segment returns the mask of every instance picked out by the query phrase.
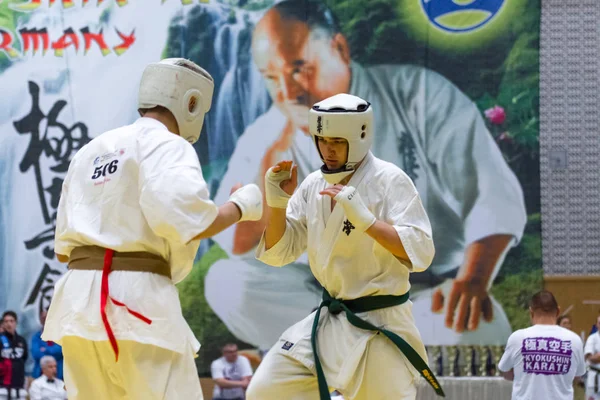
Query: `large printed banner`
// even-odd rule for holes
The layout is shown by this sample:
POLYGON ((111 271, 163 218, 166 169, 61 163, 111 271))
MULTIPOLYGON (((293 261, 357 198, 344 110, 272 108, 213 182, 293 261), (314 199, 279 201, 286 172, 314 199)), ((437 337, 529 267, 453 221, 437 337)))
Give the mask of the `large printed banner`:
MULTIPOLYGON (((511 332, 528 324, 527 299, 542 286, 539 183, 539 1, 513 0, 115 0, 0 0, 0 311, 11 309, 19 313, 19 331, 26 336, 39 329, 39 313, 50 305, 54 282, 67 270, 53 254, 54 223, 62 183, 72 156, 86 143, 105 131, 137 119, 136 100, 139 79, 146 64, 167 57, 186 57, 205 67, 216 80, 215 97, 199 142, 195 146, 216 203, 223 203, 235 183, 261 183, 266 169, 281 160, 292 159, 298 164, 300 180, 322 165, 306 124, 310 104, 342 91, 370 100, 375 112, 374 155, 399 166, 413 179, 425 204, 433 228, 436 256, 428 272, 411 275, 411 298, 416 321, 426 345, 503 345, 511 332)), ((285 268, 271 268, 255 260, 254 253, 263 225, 245 222, 200 245, 196 268, 179 287, 184 314, 203 345, 199 359, 200 373, 207 372, 222 343, 230 339, 259 350, 267 350, 287 327, 306 316, 318 305, 322 289, 312 275, 305 255, 285 268)))

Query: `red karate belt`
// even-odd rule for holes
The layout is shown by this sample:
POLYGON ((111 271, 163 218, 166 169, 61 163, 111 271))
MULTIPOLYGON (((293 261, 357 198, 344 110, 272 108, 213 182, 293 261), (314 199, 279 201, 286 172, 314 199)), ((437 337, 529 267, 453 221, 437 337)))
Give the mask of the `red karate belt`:
POLYGON ((116 300, 110 296, 109 291, 108 279, 109 275, 112 271, 111 267, 114 254, 114 250, 106 249, 105 252, 101 284, 101 295, 100 310, 104 326, 116 357, 116 361, 118 361, 119 351, 118 345, 106 314, 106 306, 109 298, 116 306, 125 307, 129 313, 136 317, 150 326, 152 324, 152 320, 137 312, 131 310, 124 304, 116 300))

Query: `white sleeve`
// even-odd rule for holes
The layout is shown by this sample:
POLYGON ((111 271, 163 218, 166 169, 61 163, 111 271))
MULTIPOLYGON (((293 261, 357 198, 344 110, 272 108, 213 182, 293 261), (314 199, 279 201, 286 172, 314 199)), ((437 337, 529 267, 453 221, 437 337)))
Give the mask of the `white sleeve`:
POLYGON ((425 146, 429 162, 437 166, 436 179, 443 186, 442 191, 448 195, 447 202, 464 221, 465 240, 468 244, 493 234, 507 234, 513 236, 515 245, 521 239, 527 218, 521 185, 505 160, 497 144, 487 128, 480 111, 472 101, 448 80, 429 70, 425 75, 425 84, 428 88, 421 117, 424 131, 428 142, 425 146))
POLYGON ((252 376, 253 374, 252 368, 250 362, 247 357, 242 356, 238 356, 241 360, 241 373, 242 377, 252 376))
POLYGON ((584 375, 585 374, 587 369, 584 354, 583 348, 583 344, 581 340, 582 339, 575 335, 575 341, 576 345, 575 347, 577 352, 576 357, 576 363, 577 361, 575 376, 579 377, 584 375))
POLYGON ((69 225, 68 223, 67 200, 69 191, 69 187, 73 171, 77 169, 77 162, 78 158, 77 155, 84 149, 81 149, 72 159, 63 182, 60 196, 55 225, 55 234, 54 249, 55 253, 67 256, 69 256, 73 248, 73 246, 68 241, 64 239, 64 233, 69 225))
POLYGON ((220 362, 219 363, 219 358, 211 363, 211 376, 213 380, 224 378, 223 371, 223 369, 220 362))
POLYGON ((30 400, 43 400, 42 395, 41 385, 41 381, 38 381, 37 379, 33 381, 31 385, 28 393, 29 397, 30 400))
POLYGON ((432 235, 432 231, 429 219, 414 185, 407 175, 400 171, 387 181, 386 197, 390 203, 388 207, 384 207, 384 221, 394 226, 407 254, 411 260, 411 272, 422 272, 429 267, 435 254, 435 250, 432 235))
POLYGON ((160 141, 156 139, 156 146, 141 155, 139 176, 140 204, 143 213, 150 227, 157 235, 172 241, 185 244, 209 227, 216 218, 218 213, 218 208, 210 199, 208 188, 203 178, 201 168, 196 154, 192 146, 183 139, 174 135, 169 139, 160 141))
POLYGON ((307 220, 306 216, 308 186, 306 178, 292 196, 288 204, 286 212, 286 229, 281 239, 273 247, 268 250, 265 249, 265 239, 264 232, 256 250, 256 259, 272 266, 279 267, 286 265, 298 259, 307 248, 307 220))
POLYGON ((68 243, 63 240, 63 234, 66 230, 68 226, 68 215, 66 211, 67 198, 68 194, 68 183, 69 173, 63 182, 57 212, 55 230, 55 236, 54 249, 55 253, 67 256, 71 253, 72 247, 68 245, 68 243))
POLYGON ((592 355, 596 352, 594 351, 595 337, 599 335, 595 334, 590 335, 586 341, 584 349, 584 355, 592 355))
POLYGON ((500 371, 507 372, 514 368, 515 364, 515 355, 519 352, 522 345, 523 344, 519 342, 519 338, 516 331, 509 337, 503 356, 498 364, 498 368, 500 371))

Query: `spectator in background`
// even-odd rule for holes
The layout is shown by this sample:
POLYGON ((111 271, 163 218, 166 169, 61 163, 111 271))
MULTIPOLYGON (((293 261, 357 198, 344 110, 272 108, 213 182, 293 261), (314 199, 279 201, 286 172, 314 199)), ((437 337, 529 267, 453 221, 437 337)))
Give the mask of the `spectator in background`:
POLYGON ((34 334, 31 341, 31 353, 34 360, 33 378, 39 378, 42 374, 40 363, 43 356, 52 356, 57 364, 57 377, 62 380, 63 379, 63 360, 62 347, 54 342, 47 342, 42 340, 41 337, 45 324, 47 313, 47 311, 42 311, 39 316, 40 322, 42 326, 41 330, 34 334))
POLYGON ((213 393, 213 400, 245 400, 245 392, 250 382, 253 372, 249 361, 246 357, 239 355, 237 345, 232 343, 227 343, 222 350, 222 357, 212 362, 211 367, 211 375, 215 383, 215 387, 213 393))
POLYGON ((572 331, 572 322, 570 316, 566 315, 562 315, 558 317, 557 321, 557 325, 572 331))
MULTIPOLYGON (((557 321, 557 325, 569 330, 573 331, 572 326, 572 321, 570 316, 566 315, 562 315, 558 317, 557 321)), ((574 382, 576 385, 582 388, 585 388, 585 375, 581 377, 575 377, 574 382)))
POLYGON ((63 380, 57 378, 57 362, 53 356, 46 355, 41 358, 40 363, 42 376, 39 377, 32 382, 29 393, 30 400, 67 400, 67 394, 63 380))
POLYGON ((585 359, 588 363, 589 372, 588 373, 586 388, 586 400, 600 400, 600 332, 597 330, 600 329, 600 316, 598 316, 596 322, 596 332, 590 335, 587 340, 585 346, 585 359))
POLYGON ((534 399, 555 400, 572 400, 574 395, 573 386, 574 378, 582 376, 585 372, 585 366, 582 342, 578 335, 556 324, 560 309, 552 293, 544 290, 535 294, 530 301, 529 310, 533 326, 516 331, 509 337, 505 352, 497 366, 505 378, 513 381, 512 400, 530 400, 534 399))
POLYGON ((25 365, 28 355, 28 348, 25 339, 17 334, 17 324, 18 320, 16 312, 11 311, 5 311, 2 316, 2 323, 4 331, 0 336, 0 400, 11 398, 14 399, 19 398, 24 399, 27 394, 25 388, 25 365))
MULTIPOLYGON (((594 324, 591 329, 590 334, 591 335, 599 331, 598 330, 597 324, 594 324)), ((599 312, 599 316, 600 318, 600 314, 599 312)))

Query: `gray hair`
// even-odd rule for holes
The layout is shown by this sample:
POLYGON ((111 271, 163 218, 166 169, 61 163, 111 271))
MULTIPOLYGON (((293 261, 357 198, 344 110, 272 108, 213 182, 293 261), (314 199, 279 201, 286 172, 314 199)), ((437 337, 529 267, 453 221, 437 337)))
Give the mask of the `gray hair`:
POLYGON ((48 355, 44 356, 43 356, 40 361, 40 367, 43 368, 48 364, 51 362, 52 362, 56 363, 56 359, 52 356, 48 355))

